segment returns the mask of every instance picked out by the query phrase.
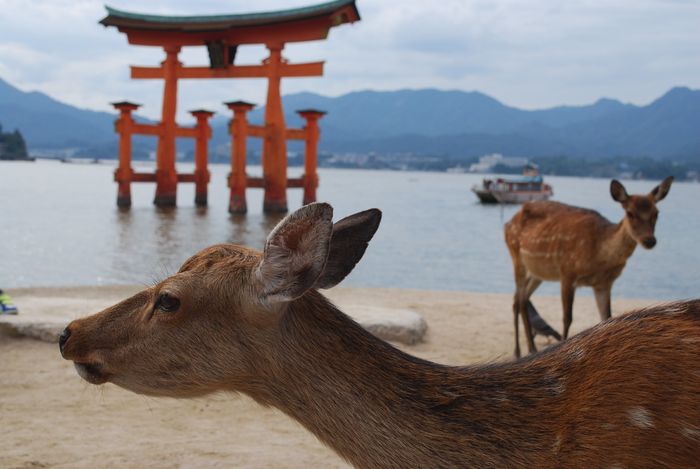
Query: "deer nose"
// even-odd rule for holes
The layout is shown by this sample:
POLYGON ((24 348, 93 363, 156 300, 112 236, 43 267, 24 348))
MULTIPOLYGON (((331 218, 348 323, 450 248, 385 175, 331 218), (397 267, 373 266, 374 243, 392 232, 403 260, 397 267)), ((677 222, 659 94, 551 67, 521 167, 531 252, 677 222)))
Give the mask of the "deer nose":
POLYGON ((644 238, 643 244, 645 248, 649 249, 653 248, 656 244, 656 238, 654 237, 650 237, 645 239, 644 238))
POLYGON ((71 332, 69 328, 70 327, 66 327, 61 333, 59 337, 59 347, 61 355, 63 356, 64 348, 65 344, 71 335, 71 332))

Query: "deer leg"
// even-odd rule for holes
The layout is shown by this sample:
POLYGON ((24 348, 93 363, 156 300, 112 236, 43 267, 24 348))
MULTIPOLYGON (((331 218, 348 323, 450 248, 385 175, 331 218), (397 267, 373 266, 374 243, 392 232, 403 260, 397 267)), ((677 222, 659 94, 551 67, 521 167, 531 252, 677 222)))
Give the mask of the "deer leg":
POLYGON ((564 340, 567 339, 570 326, 572 322, 572 314, 575 289, 574 283, 571 279, 562 278, 561 283, 561 295, 563 311, 563 320, 564 326, 562 335, 564 340))
POLYGON ((528 349, 532 352, 529 344, 532 334, 529 325, 529 319, 527 315, 526 305, 528 296, 527 295, 528 277, 525 268, 520 264, 515 265, 515 274, 516 291, 514 297, 513 311, 514 315, 515 347, 515 355, 518 359, 521 355, 519 340, 519 316, 523 317, 523 322, 525 329, 528 342, 528 349))
MULTIPOLYGON (((516 308, 517 312, 515 318, 516 333, 517 331, 517 317, 519 314, 523 322, 528 348, 528 353, 534 353, 537 351, 534 342, 534 337, 527 312, 527 299, 522 291, 520 294, 516 296, 514 308, 516 308)), ((516 335, 516 357, 519 357, 520 352, 518 338, 516 335)))
POLYGON ((521 355, 519 343, 519 320, 518 316, 522 317, 524 327, 527 340, 529 353, 536 353, 536 347, 534 343, 534 335, 532 331, 527 313, 527 302, 531 295, 542 282, 542 281, 533 277, 519 275, 516 279, 517 284, 513 307, 514 317, 515 345, 515 355, 518 359, 521 355))
POLYGON ((528 353, 534 353, 537 351, 536 347, 534 343, 534 337, 527 312, 527 299, 522 294, 518 301, 519 313, 522 319, 525 332, 527 340, 528 348, 528 353))
POLYGON ((520 358, 521 354, 519 342, 519 315, 527 313, 526 309, 521 305, 521 298, 526 288, 527 280, 527 272, 522 264, 518 261, 516 256, 512 253, 513 258, 514 268, 514 278, 516 286, 516 290, 514 296, 513 308, 514 320, 515 349, 514 353, 516 358, 520 358))
POLYGON ((526 289, 526 299, 529 299, 537 288, 542 284, 542 280, 538 278, 532 277, 528 277, 526 289))
POLYGON ((601 321, 611 318, 611 286, 606 287, 594 287, 594 293, 598 310, 600 315, 601 321))
POLYGON ((528 344, 528 349, 529 353, 533 353, 537 351, 534 341, 534 334, 532 330, 527 312, 527 303, 532 294, 542 282, 541 280, 528 276, 525 282, 525 286, 521 294, 519 304, 519 310, 522 318, 528 344))
POLYGON ((533 279, 524 275, 516 275, 516 291, 514 297, 513 309, 514 315, 515 345, 515 355, 518 359, 521 355, 519 343, 519 315, 522 319, 528 346, 529 353, 537 352, 534 343, 534 338, 527 313, 527 302, 531 294, 539 283, 532 288, 531 283, 533 279))

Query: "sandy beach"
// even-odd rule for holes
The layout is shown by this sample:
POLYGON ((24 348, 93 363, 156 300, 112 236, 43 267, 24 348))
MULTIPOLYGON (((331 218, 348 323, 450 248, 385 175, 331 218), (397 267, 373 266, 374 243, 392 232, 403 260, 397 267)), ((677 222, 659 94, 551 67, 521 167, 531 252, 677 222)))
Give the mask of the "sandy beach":
MULTIPOLYGON (((0 468, 54 467, 59 468, 133 467, 152 468, 256 468, 349 467, 302 427, 275 409, 262 408, 243 395, 221 394, 193 400, 154 399, 136 395, 109 384, 95 388, 80 379, 69 362, 62 359, 55 344, 24 338, 0 336, 0 420, 4 439, 0 449, 0 468)), ((469 364, 511 359, 513 346, 511 295, 495 294, 348 288, 335 288, 327 294, 337 305, 364 305, 411 309, 423 315, 429 327, 425 342, 412 346, 395 344, 409 353, 431 360, 449 364, 469 364)), ((62 304, 61 314, 73 318, 91 314, 137 291, 139 287, 31 288, 13 290, 13 298, 24 314, 50 318, 57 314, 53 305, 62 304)), ((574 306, 573 332, 578 332, 596 323, 598 316, 592 296, 578 296, 574 306)), ((562 330, 560 298, 534 296, 533 300, 541 314, 556 330, 562 330)), ((613 315, 648 305, 654 301, 613 298, 613 315)))

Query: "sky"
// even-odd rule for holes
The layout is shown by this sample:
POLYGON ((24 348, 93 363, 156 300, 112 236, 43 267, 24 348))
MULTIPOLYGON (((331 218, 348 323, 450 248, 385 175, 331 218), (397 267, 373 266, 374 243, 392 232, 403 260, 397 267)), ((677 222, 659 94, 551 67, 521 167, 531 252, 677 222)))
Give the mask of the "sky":
MULTIPOLYGON (((483 92, 508 105, 526 109, 538 109, 561 105, 583 105, 607 97, 640 105, 648 104, 676 85, 700 89, 700 0, 357 0, 362 21, 333 28, 327 40, 287 45, 283 54, 291 62, 326 60, 324 77, 286 78, 282 85, 283 95, 306 90, 334 97, 351 91, 431 88, 483 92)), ((0 78, 25 91, 37 90, 77 107, 110 111, 110 102, 126 99, 144 104, 140 114, 158 118, 162 99, 162 81, 129 79, 129 65, 155 66, 164 59, 162 49, 127 45, 125 35, 97 23, 105 16, 104 2, 89 0, 0 0, 0 78)), ((282 9, 317 4, 321 0, 203 0, 196 2, 189 0, 109 0, 108 5, 124 10, 160 14, 221 14, 282 9)), ((225 114, 222 102, 241 99, 262 104, 267 86, 263 79, 189 80, 181 82, 178 102, 180 118, 187 109, 205 107, 225 114)), ((267 54, 262 46, 239 47, 236 64, 259 63, 267 54)), ((186 48, 180 56, 185 65, 209 65, 205 48, 186 48)))

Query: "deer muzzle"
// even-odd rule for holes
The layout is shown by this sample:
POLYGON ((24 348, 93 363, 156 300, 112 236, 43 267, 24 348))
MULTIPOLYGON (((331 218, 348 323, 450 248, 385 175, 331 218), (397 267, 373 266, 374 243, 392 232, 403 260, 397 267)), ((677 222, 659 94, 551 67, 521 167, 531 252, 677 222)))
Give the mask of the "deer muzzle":
POLYGON ((80 340, 76 339, 74 327, 70 327, 74 324, 70 323, 61 333, 58 339, 59 349, 61 354, 64 359, 73 361, 76 370, 80 377, 92 384, 102 384, 108 381, 110 375, 104 371, 103 366, 98 361, 94 359, 94 353, 80 353, 78 350, 85 347, 80 347, 80 340))

